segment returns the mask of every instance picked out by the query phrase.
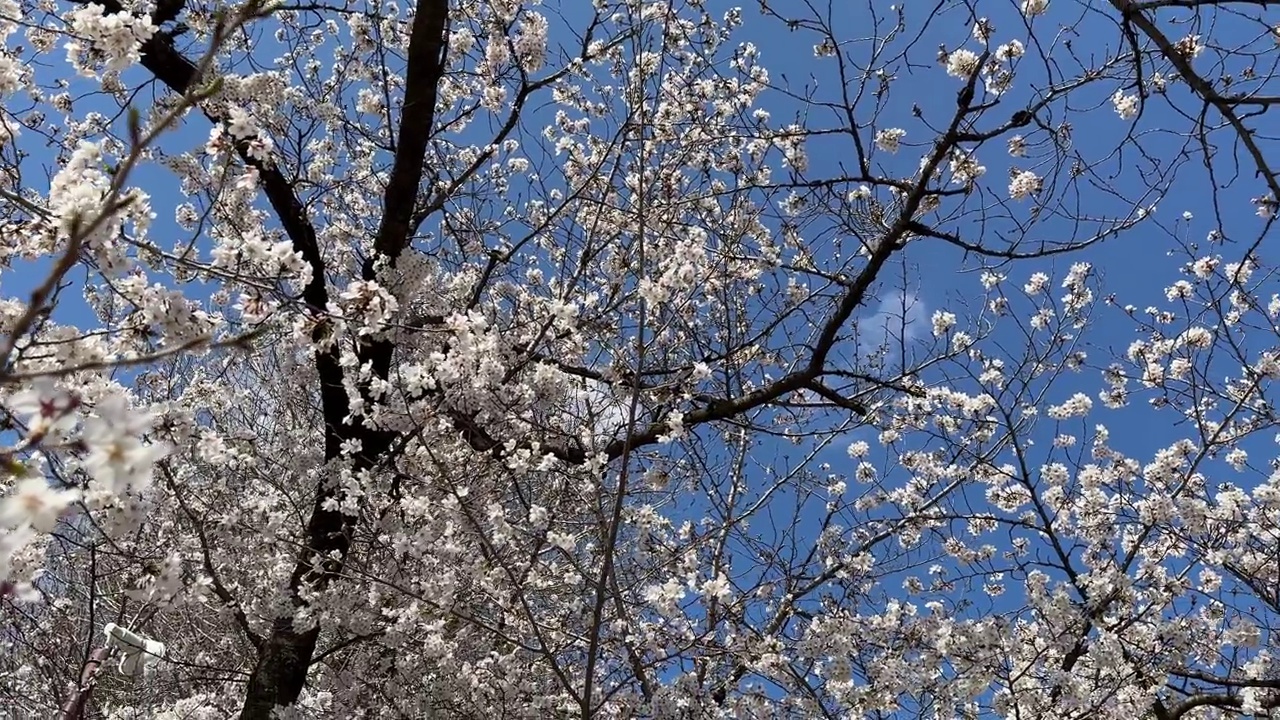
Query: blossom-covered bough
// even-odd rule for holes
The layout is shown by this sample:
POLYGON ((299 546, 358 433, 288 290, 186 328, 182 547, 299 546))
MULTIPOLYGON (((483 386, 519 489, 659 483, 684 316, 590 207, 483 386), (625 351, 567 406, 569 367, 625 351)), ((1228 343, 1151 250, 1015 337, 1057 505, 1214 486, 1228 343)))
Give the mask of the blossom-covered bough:
POLYGON ((693 0, 282 2, 0 0, 0 261, 0 371, 6 427, 0 506, 0 698, 18 713, 41 717, 798 717, 1205 718, 1256 715, 1280 704, 1270 633, 1280 616, 1280 495, 1270 383, 1280 371, 1280 292, 1263 247, 1279 196, 1266 129, 1279 36, 1258 3, 1195 2, 813 3, 693 0))

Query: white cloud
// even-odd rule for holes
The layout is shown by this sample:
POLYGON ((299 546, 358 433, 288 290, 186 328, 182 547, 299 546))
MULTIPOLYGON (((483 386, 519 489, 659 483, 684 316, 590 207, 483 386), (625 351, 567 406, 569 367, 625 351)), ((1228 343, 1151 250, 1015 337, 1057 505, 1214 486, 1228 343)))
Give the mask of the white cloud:
POLYGON ((857 334, 859 347, 863 353, 873 353, 882 348, 887 360, 900 359, 903 347, 912 345, 928 336, 930 324, 929 308, 916 292, 904 291, 895 292, 882 300, 874 313, 858 323, 857 334))
POLYGON ((616 391, 604 382, 593 380, 587 380, 584 387, 577 392, 575 397, 571 398, 566 415, 575 428, 586 425, 598 442, 605 443, 622 435, 628 425, 630 397, 616 391))

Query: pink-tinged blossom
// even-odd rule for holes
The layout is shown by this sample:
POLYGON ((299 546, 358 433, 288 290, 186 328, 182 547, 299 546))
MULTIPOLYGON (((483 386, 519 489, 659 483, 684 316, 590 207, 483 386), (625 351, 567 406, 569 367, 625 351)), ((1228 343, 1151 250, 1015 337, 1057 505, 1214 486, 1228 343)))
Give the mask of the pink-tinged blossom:
POLYGON ((79 498, 79 492, 75 490, 59 490, 52 487, 44 477, 30 477, 19 481, 13 491, 0 502, 0 525, 9 528, 17 528, 27 525, 41 532, 51 532, 62 514, 68 506, 79 498))
POLYGON ((102 62, 104 69, 109 72, 117 72, 125 69, 140 60, 140 48, 157 30, 146 12, 135 15, 125 11, 107 14, 102 4, 89 4, 68 14, 73 37, 80 38, 67 43, 68 60, 85 76, 96 77, 96 62, 102 62), (95 57, 90 51, 100 54, 95 57))
POLYGON ((967 80, 978 70, 980 58, 978 54, 970 50, 961 48, 950 53, 946 65, 947 74, 954 77, 967 80))
POLYGON ((1015 39, 1001 45, 997 49, 995 53, 996 59, 1006 63, 1022 57, 1025 53, 1025 47, 1021 41, 1015 39))
POLYGON ((1043 183, 1042 179, 1032 171, 1018 171, 1013 177, 1009 185, 1009 196, 1015 200, 1022 200, 1031 197, 1042 190, 1043 183))
POLYGON ((132 408, 124 395, 112 395, 98 403, 84 423, 83 441, 88 449, 84 462, 98 488, 114 495, 120 495, 130 491, 141 492, 150 485, 154 463, 169 453, 166 444, 145 441, 142 436, 150 427, 152 419, 148 413, 132 408))
POLYGON ((1278 204, 1276 199, 1270 194, 1268 194, 1251 199, 1256 208, 1255 213, 1258 217, 1265 219, 1269 219, 1275 216, 1278 204))
POLYGON ((875 137, 875 142, 878 147, 888 153, 896 153, 900 147, 902 138, 906 135, 906 131, 899 128, 889 128, 878 131, 875 137))
POLYGON ((228 113, 227 132, 234 138, 238 140, 246 140, 258 135, 257 124, 251 115, 244 109, 240 107, 231 107, 228 113))
POLYGON ((1028 281, 1024 286, 1024 292, 1032 296, 1039 295, 1049 288, 1050 280, 1048 275, 1042 272, 1036 272, 1031 275, 1028 281))
POLYGON ((8 51, 0 50, 0 99, 14 94, 25 85, 23 78, 24 70, 19 62, 8 51))
MULTIPOLYGON (((0 529, 0 583, 7 582, 13 577, 15 555, 36 537, 35 531, 29 523, 18 523, 14 527, 0 529)), ((5 510, 5 506, 0 506, 0 513, 5 510)))
POLYGON ((1121 90, 1117 90, 1113 95, 1111 100, 1117 114, 1123 120, 1129 120, 1137 116, 1140 108, 1139 100, 1136 95, 1126 94, 1121 90))
POLYGON ((534 71, 540 69, 545 61, 547 50, 547 38, 549 27, 548 22, 542 14, 534 11, 526 11, 521 17, 517 32, 513 41, 516 56, 522 68, 527 71, 534 71))
POLYGON ((57 386, 51 379, 38 379, 27 389, 14 394, 5 403, 12 412, 16 413, 27 426, 30 433, 34 436, 65 432, 75 425, 76 419, 74 412, 79 405, 79 400, 76 396, 57 386))
POLYGON ((77 147, 66 164, 54 177, 49 190, 49 208, 60 218, 64 232, 70 233, 78 229, 84 230, 100 214, 102 200, 111 185, 110 179, 104 171, 101 145, 82 141, 77 147))
POLYGON ((1042 14, 1047 10, 1049 4, 1049 0, 1023 0, 1021 7, 1022 12, 1029 18, 1042 14))

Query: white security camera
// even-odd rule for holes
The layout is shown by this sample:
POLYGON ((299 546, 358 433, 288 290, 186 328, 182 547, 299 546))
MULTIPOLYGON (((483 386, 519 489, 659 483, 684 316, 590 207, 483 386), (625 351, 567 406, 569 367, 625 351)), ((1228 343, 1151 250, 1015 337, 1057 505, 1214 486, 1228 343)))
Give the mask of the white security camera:
POLYGON ((107 638, 107 646, 118 650, 123 654, 119 667, 120 672, 128 676, 135 676, 141 673, 149 673, 156 663, 165 656, 166 646, 162 643, 146 638, 113 623, 108 623, 103 630, 107 638))

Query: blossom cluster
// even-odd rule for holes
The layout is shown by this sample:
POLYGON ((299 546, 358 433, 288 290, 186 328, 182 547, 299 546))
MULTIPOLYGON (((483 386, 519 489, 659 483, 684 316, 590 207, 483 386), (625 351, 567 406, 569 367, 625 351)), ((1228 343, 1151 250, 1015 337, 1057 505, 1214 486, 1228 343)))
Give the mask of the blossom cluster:
POLYGON ((9 491, 0 502, 0 527, 6 528, 0 556, 0 583, 13 584, 12 570, 15 556, 42 534, 52 533, 74 505, 89 510, 117 510, 127 507, 129 497, 144 494, 151 483, 153 465, 169 451, 165 443, 148 441, 145 437, 151 425, 150 415, 134 407, 122 393, 105 389, 92 405, 48 380, 40 380, 27 389, 11 394, 4 403, 7 411, 26 432, 21 445, 6 451, 8 458, 6 471, 11 481, 9 491), (74 460, 84 478, 77 481, 52 481, 44 472, 51 459, 63 455, 74 460), (19 461, 19 452, 28 457, 19 461))

